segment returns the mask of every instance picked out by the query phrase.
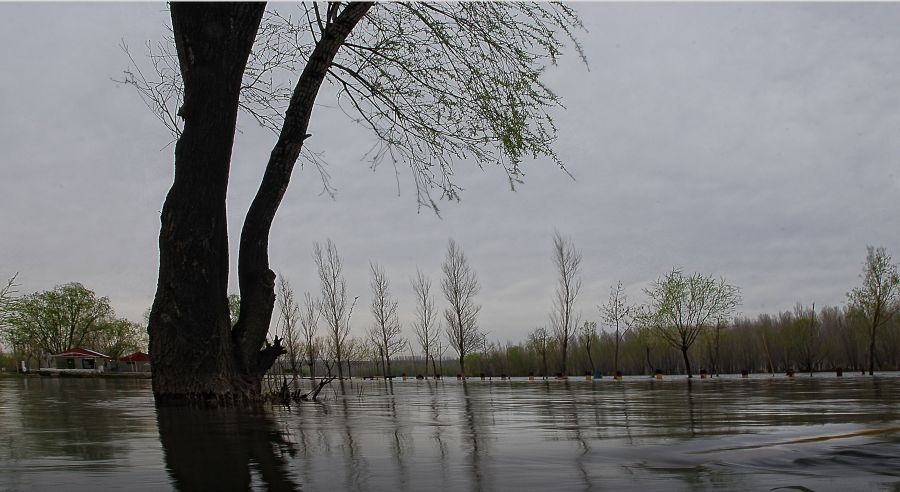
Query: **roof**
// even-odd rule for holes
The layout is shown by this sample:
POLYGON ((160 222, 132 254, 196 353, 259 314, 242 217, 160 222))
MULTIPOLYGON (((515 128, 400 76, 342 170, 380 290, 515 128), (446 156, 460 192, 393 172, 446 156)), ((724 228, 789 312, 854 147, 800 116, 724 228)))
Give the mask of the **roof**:
POLYGON ((52 357, 62 357, 85 358, 103 358, 112 359, 106 355, 92 350, 86 349, 79 347, 74 347, 64 351, 56 354, 52 354, 52 357))
POLYGON ((119 358, 120 361, 127 362, 149 362, 151 357, 147 354, 139 351, 119 358))

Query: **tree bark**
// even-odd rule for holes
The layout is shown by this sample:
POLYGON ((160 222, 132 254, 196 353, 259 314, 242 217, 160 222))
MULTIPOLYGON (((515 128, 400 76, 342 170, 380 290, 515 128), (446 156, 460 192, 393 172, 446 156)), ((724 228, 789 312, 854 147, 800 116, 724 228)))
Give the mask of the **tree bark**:
MULTIPOLYGON (((274 217, 290 182, 292 171, 306 138, 310 136, 307 132, 316 97, 333 59, 351 31, 371 7, 372 3, 350 3, 333 22, 326 26, 295 86, 278 140, 272 151, 260 186, 246 216, 241 234, 238 267, 238 277, 241 294, 240 317, 234 329, 234 337, 239 349, 239 362, 248 371, 268 370, 259 358, 259 349, 266 337, 274 308, 275 298, 275 273, 269 268, 268 253, 269 234, 274 217)), ((338 374, 342 376, 341 347, 337 346, 338 374)))
POLYGON ((681 352, 683 356, 683 359, 685 366, 688 378, 692 378, 692 370, 690 362, 688 355, 688 346, 681 346, 681 352))
POLYGON ((172 399, 204 399, 251 400, 260 397, 262 377, 284 350, 277 338, 271 346, 265 341, 274 308, 274 274, 268 264, 268 237, 272 221, 289 182, 290 175, 304 141, 315 98, 336 52, 372 4, 352 2, 325 28, 293 92, 279 139, 272 151, 262 183, 246 217, 241 236, 239 258, 240 316, 233 329, 230 324, 227 297, 229 259, 225 203, 241 86, 246 65, 265 7, 264 3, 172 3, 171 8, 174 35, 184 86, 184 103, 178 114, 184 119, 184 129, 175 147, 175 178, 162 210, 160 240, 160 273, 149 326, 154 393, 158 401, 172 399))
POLYGON ((148 326, 154 393, 158 400, 173 398, 215 398, 241 396, 254 390, 239 373, 234 361, 227 296, 229 262, 225 202, 240 90, 244 70, 264 9, 263 3, 218 4, 174 3, 170 6, 176 47, 184 83, 184 103, 179 112, 184 121, 183 131, 175 147, 175 178, 164 204, 161 216, 159 278, 148 326))

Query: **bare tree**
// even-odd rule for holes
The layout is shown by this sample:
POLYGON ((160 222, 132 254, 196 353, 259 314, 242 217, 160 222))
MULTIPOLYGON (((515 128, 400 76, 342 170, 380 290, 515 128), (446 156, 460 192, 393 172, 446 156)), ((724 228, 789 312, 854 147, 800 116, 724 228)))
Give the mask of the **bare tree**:
POLYGON ((344 356, 346 360, 348 374, 348 378, 352 379, 352 374, 353 362, 366 360, 367 356, 367 352, 366 341, 362 338, 349 338, 345 343, 345 347, 344 356))
POLYGON ((285 355, 295 380, 299 375, 303 359, 303 341, 300 308, 295 299, 293 289, 285 276, 281 276, 279 280, 277 302, 279 313, 279 324, 281 328, 282 343, 286 351, 285 355))
POLYGON ((316 362, 320 355, 323 347, 322 341, 318 335, 318 322, 321 316, 320 302, 312 297, 309 292, 305 292, 303 306, 299 322, 299 329, 305 361, 309 368, 311 380, 315 383, 315 368, 316 362))
POLYGON ((460 370, 461 374, 465 375, 464 358, 469 352, 476 350, 481 340, 477 324, 477 316, 482 306, 475 303, 475 296, 479 293, 480 289, 476 274, 471 268, 464 253, 454 240, 449 239, 447 253, 442 268, 444 275, 442 281, 442 290, 450 306, 443 312, 447 323, 446 330, 450 344, 458 353, 460 370))
POLYGON ((861 276, 863 280, 862 286, 854 289, 847 295, 852 309, 856 310, 867 320, 868 330, 868 367, 869 375, 874 375, 875 355, 875 343, 878 329, 892 319, 900 309, 900 276, 898 276, 897 265, 891 262, 892 258, 883 247, 875 248, 868 245, 866 259, 863 272, 861 276))
POLYGON ((4 308, 7 304, 9 302, 14 298, 17 293, 16 289, 19 285, 16 283, 16 279, 18 276, 18 272, 11 277, 7 281, 5 285, 0 289, 0 308, 4 308))
POLYGON ((438 337, 436 348, 436 352, 438 360, 438 374, 442 376, 444 374, 443 367, 443 363, 445 355, 448 345, 445 345, 442 340, 438 337))
POLYGON ((559 341, 561 350, 561 371, 563 375, 567 375, 567 355, 569 343, 574 335, 578 325, 578 321, 574 312, 575 301, 581 289, 581 279, 578 275, 581 266, 582 258, 580 251, 576 250, 571 239, 563 237, 557 230, 554 235, 553 260, 558 276, 558 283, 553 301, 553 310, 550 316, 550 324, 556 337, 559 341))
POLYGON ((417 276, 411 282, 416 300, 415 316, 416 320, 414 326, 416 337, 424 354, 426 368, 424 372, 428 373, 427 368, 430 360, 433 374, 438 375, 436 362, 434 357, 440 334, 436 308, 434 298, 431 293, 431 281, 422 272, 417 269, 417 276))
POLYGON ((13 303, 18 294, 16 280, 18 272, 8 279, 5 285, 0 290, 0 335, 4 335, 6 331, 6 324, 12 313, 12 309, 13 303))
POLYGON ((391 298, 389 282, 383 269, 378 264, 370 263, 372 278, 370 284, 373 296, 370 307, 374 320, 374 324, 370 331, 370 339, 376 344, 386 363, 387 368, 386 377, 391 378, 391 357, 397 354, 405 347, 406 343, 401 336, 401 327, 398 316, 398 300, 391 298))
POLYGON ((818 321, 814 302, 810 308, 803 307, 799 302, 794 309, 794 317, 788 328, 790 338, 796 354, 795 359, 803 365, 812 377, 816 365, 822 357, 821 325, 818 321))
POLYGON ((610 294, 607 303, 599 308, 604 320, 609 326, 615 330, 614 367, 616 372, 620 371, 619 358, 621 338, 632 328, 628 323, 629 318, 632 314, 632 308, 627 302, 627 297, 622 282, 618 280, 617 284, 610 289, 610 294))
POLYGON ((595 371, 595 364, 593 360, 592 349, 598 339, 597 328, 597 323, 593 322, 585 321, 579 331, 579 338, 588 358, 592 375, 595 371))
POLYGON ((695 274, 685 277, 679 270, 675 269, 664 277, 658 280, 649 288, 644 290, 649 299, 649 305, 642 316, 645 324, 653 329, 657 335, 681 352, 688 377, 693 378, 688 351, 704 329, 731 316, 741 301, 739 289, 727 283, 722 279, 716 280, 709 276, 695 274))
POLYGON ((538 327, 529 336, 527 344, 534 351, 538 353, 541 359, 542 367, 542 377, 546 379, 548 370, 547 357, 548 351, 550 347, 550 336, 546 329, 542 327, 538 327))
POLYGON ((342 261, 333 242, 328 238, 324 248, 318 242, 314 242, 314 258, 321 283, 321 296, 319 310, 329 329, 330 347, 333 353, 334 361, 337 365, 339 379, 343 379, 342 359, 345 340, 349 334, 349 319, 350 309, 348 305, 346 281, 342 272, 342 261))

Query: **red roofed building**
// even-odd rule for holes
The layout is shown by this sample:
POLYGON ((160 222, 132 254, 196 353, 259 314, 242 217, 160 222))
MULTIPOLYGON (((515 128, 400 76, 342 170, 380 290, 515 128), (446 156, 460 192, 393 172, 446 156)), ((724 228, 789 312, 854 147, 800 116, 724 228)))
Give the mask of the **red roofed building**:
POLYGON ((56 368, 62 370, 90 370, 102 372, 106 361, 111 360, 109 356, 95 351, 78 347, 74 347, 51 356, 55 361, 56 368))
POLYGON ((119 358, 119 362, 125 364, 126 370, 134 372, 150 372, 150 356, 147 354, 139 351, 119 358))

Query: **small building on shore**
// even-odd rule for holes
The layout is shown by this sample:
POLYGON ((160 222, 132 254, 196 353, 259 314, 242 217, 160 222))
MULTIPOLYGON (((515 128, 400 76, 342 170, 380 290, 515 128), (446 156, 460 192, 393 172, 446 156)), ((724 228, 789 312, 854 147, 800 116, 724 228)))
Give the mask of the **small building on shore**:
POLYGON ((119 358, 118 361, 118 371, 125 372, 150 372, 150 355, 139 351, 119 358))
POLYGON ((54 361, 54 367, 59 370, 69 370, 88 371, 103 372, 108 361, 112 360, 112 358, 104 354, 92 350, 79 347, 74 347, 64 351, 50 356, 54 361))

